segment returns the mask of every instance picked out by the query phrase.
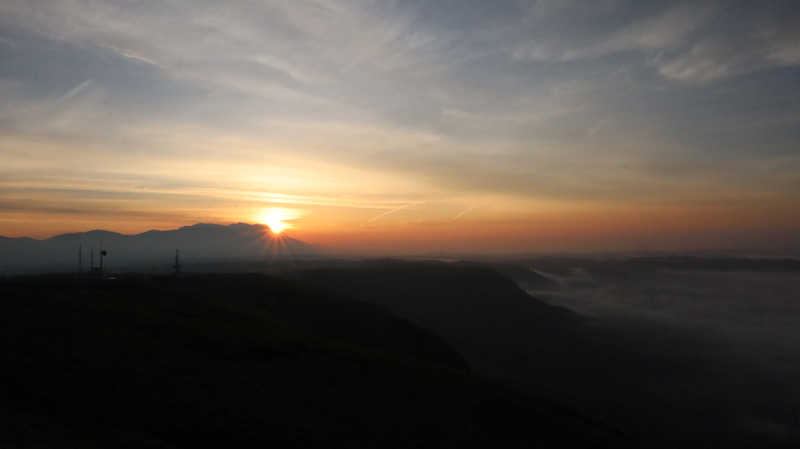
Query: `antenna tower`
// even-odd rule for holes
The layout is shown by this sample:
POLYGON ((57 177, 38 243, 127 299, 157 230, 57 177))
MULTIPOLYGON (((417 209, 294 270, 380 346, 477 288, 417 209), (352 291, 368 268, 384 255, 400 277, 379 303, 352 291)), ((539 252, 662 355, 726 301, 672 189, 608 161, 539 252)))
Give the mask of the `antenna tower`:
POLYGON ((177 276, 181 274, 181 266, 179 256, 179 251, 180 250, 176 249, 175 254, 175 261, 173 267, 175 276, 176 275, 177 276))
POLYGON ((99 270, 102 274, 103 270, 103 262, 104 258, 107 254, 107 251, 103 249, 103 244, 101 239, 100 252, 100 263, 99 270))

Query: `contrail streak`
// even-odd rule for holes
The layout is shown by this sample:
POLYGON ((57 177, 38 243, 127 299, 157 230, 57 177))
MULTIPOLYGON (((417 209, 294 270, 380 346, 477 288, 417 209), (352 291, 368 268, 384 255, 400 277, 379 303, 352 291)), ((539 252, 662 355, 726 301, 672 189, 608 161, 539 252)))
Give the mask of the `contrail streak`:
POLYGON ((373 217, 368 220, 367 223, 370 223, 375 221, 388 215, 406 208, 410 206, 411 204, 409 203, 384 212, 373 217))
POLYGON ((453 221, 457 220, 467 213, 475 209, 477 207, 475 206, 471 206, 467 208, 458 213, 455 217, 452 218, 452 222, 453 221))
POLYGON ((92 83, 92 79, 87 79, 70 90, 57 100, 58 102, 65 101, 72 98, 77 95, 88 87, 92 83))
POLYGON ((389 210, 375 216, 369 219, 366 223, 370 223, 375 221, 386 216, 396 212, 407 208, 413 205, 422 204, 425 202, 423 201, 419 202, 414 202, 405 204, 389 210))

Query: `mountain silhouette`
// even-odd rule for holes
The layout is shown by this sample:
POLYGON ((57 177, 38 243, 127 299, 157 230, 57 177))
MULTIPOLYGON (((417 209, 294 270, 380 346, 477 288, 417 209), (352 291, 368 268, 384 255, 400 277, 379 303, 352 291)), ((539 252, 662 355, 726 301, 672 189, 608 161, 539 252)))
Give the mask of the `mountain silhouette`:
POLYGON ((101 248, 109 253, 104 261, 106 267, 113 269, 135 269, 145 267, 157 267, 172 265, 176 249, 180 251, 182 262, 193 262, 219 260, 251 260, 280 259, 312 256, 319 253, 313 246, 282 234, 275 234, 265 225, 241 223, 227 225, 199 223, 173 230, 153 230, 133 235, 122 234, 105 230, 94 230, 86 232, 61 234, 47 239, 17 238, 0 237, 0 273, 12 274, 39 271, 75 271, 78 267, 78 251, 82 249, 83 268, 88 270, 93 251, 95 264, 99 264, 99 252, 101 248))

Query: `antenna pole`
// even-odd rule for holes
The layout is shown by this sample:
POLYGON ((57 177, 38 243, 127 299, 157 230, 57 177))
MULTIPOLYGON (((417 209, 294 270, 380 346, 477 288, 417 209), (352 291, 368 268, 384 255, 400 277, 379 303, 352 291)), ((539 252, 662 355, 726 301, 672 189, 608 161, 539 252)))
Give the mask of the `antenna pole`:
POLYGON ((176 276, 180 275, 181 269, 181 267, 179 257, 179 251, 180 250, 176 249, 175 254, 175 260, 173 268, 174 268, 174 272, 176 276))

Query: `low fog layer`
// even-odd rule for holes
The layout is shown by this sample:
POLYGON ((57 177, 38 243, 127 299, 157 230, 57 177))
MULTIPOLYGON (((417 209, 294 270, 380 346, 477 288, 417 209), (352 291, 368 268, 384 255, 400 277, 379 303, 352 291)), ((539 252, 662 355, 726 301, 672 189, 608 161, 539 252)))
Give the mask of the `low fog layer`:
MULTIPOLYGON (((800 391, 795 383, 800 374, 800 265, 797 260, 720 259, 684 258, 609 260, 543 258, 516 262, 516 272, 506 269, 529 294, 554 305, 562 306, 616 328, 634 344, 642 343, 651 353, 689 362, 692 369, 699 373, 706 367, 716 367, 708 377, 721 388, 729 407, 741 407, 739 424, 761 434, 785 437, 800 425, 800 391), (533 273, 548 281, 531 284, 524 272, 533 273)), ((712 397, 711 389, 694 379, 678 399, 687 398, 696 393, 712 397)), ((662 385, 669 376, 666 372, 657 381, 662 385)), ((707 375, 698 374, 697 380, 707 375)))
POLYGON ((526 264, 529 269, 555 282, 549 286, 522 286, 530 293, 551 303, 564 306, 583 314, 601 317, 644 318, 701 329, 713 329, 721 332, 788 339, 794 344, 800 344, 800 330, 796 327, 800 316, 800 263, 765 261, 736 269, 702 268, 693 265, 637 263, 633 261, 613 261, 548 260, 531 260, 526 264))

